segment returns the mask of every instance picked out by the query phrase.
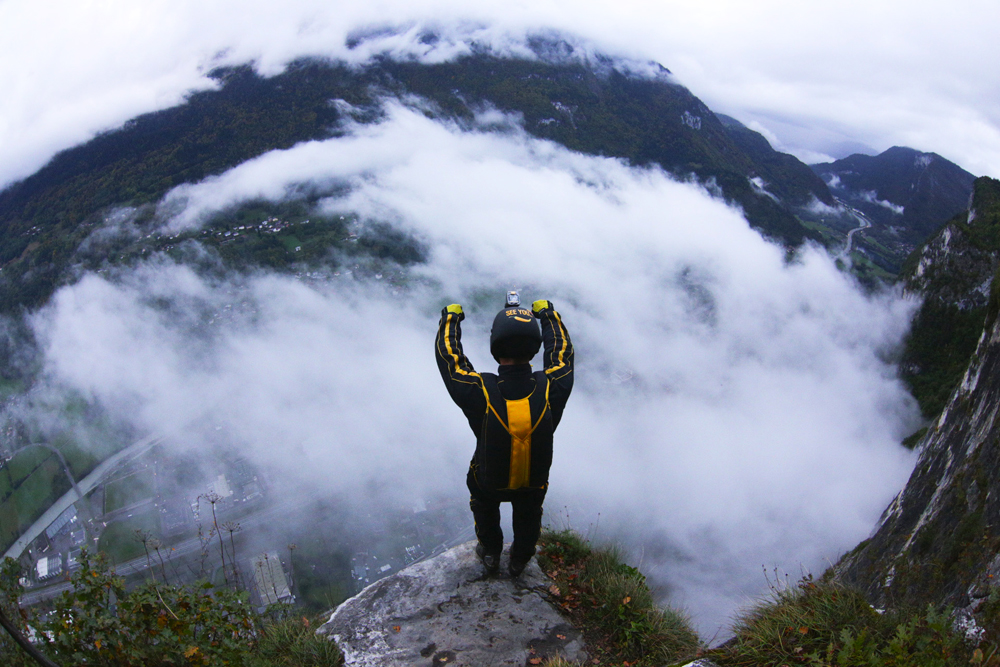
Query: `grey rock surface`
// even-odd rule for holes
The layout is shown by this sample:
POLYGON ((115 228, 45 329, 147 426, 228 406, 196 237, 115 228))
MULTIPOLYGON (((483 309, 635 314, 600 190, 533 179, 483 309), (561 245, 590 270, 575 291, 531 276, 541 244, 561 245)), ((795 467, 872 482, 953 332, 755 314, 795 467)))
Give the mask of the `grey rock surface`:
POLYGON ((335 640, 343 651, 346 665, 367 667, 453 665, 481 666, 528 665, 530 659, 557 656, 580 662, 587 660, 582 637, 548 600, 547 588, 551 583, 533 560, 518 579, 512 580, 506 573, 506 556, 501 563, 501 575, 488 576, 475 554, 475 542, 468 542, 374 583, 336 609, 329 620, 316 631, 335 640))

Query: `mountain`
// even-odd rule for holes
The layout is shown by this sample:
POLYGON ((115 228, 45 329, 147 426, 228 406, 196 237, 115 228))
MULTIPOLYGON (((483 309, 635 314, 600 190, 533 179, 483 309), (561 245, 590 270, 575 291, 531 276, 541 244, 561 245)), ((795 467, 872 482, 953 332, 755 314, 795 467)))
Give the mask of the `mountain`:
POLYGON ((995 593, 1000 571, 1000 488, 994 472, 1000 467, 1000 263, 1000 181, 984 177, 975 180, 971 209, 956 216, 909 258, 904 276, 906 288, 924 294, 924 303, 914 323, 903 369, 919 398, 926 414, 937 417, 918 437, 919 459, 907 484, 887 508, 873 534, 842 559, 833 570, 839 580, 862 589, 872 604, 879 608, 932 605, 954 605, 966 619, 998 618, 1000 597, 995 593))
POLYGON ((1000 181, 986 177, 975 179, 970 207, 955 216, 906 260, 900 278, 906 290, 922 296, 924 300, 913 322, 901 363, 901 372, 927 418, 937 417, 966 368, 983 328, 991 286, 1000 258, 1000 181))
POLYGON ((734 141, 729 131, 702 101, 674 81, 665 68, 656 79, 632 76, 614 69, 595 69, 574 63, 553 65, 532 61, 471 58, 433 66, 393 63, 384 65, 396 81, 404 82, 406 88, 438 103, 456 117, 467 116, 475 105, 487 103, 502 110, 523 114, 525 129, 539 138, 555 140, 571 149, 592 154, 625 158, 635 165, 658 165, 682 179, 693 177, 720 190, 727 200, 742 207, 749 222, 764 234, 793 248, 808 238, 820 241, 821 235, 803 225, 795 216, 795 205, 811 200, 811 193, 791 182, 787 187, 789 202, 760 191, 753 181, 768 170, 734 141))
MULTIPOLYGON (((428 114, 462 123, 472 122, 475 113, 490 107, 519 116, 527 133, 586 153, 623 158, 636 165, 657 165, 683 179, 696 179, 743 209, 752 226, 790 248, 810 238, 821 242, 823 235, 796 218, 797 209, 813 201, 832 202, 828 189, 796 158, 776 152, 758 134, 724 125, 702 101, 676 82, 665 67, 640 76, 608 59, 583 60, 565 43, 535 41, 536 59, 505 59, 482 53, 432 65, 381 58, 362 68, 317 61, 298 61, 276 76, 264 79, 247 66, 214 71, 220 89, 194 93, 182 105, 133 119, 120 128, 57 155, 40 171, 0 192, 0 313, 40 306, 58 286, 74 279, 70 267, 91 261, 120 262, 134 260, 137 248, 118 248, 100 258, 81 255, 84 240, 116 209, 140 207, 139 218, 149 221, 156 212, 150 207, 172 188, 220 173, 265 152, 343 133, 344 122, 378 122, 386 99, 421 100, 428 114)), ((293 260, 276 247, 269 265, 275 268, 293 260)))
POLYGON ((825 181, 834 196, 864 214, 873 224, 859 241, 868 256, 881 266, 894 273, 898 271, 904 258, 949 219, 968 208, 974 176, 953 163, 934 153, 925 153, 903 147, 893 147, 876 156, 855 154, 834 162, 811 165, 812 170, 825 181))
MULTIPOLYGON (((625 159, 634 165, 659 166, 680 179, 696 181, 743 210, 752 227, 791 249, 810 239, 832 248, 841 246, 848 231, 869 219, 873 226, 854 236, 853 272, 869 282, 893 279, 907 253, 968 203, 972 176, 939 156, 897 147, 875 157, 859 155, 811 168, 794 157, 774 150, 765 137, 731 118, 714 113, 661 66, 648 63, 638 69, 605 57, 582 56, 559 40, 535 40, 536 59, 501 58, 481 52, 437 65, 378 58, 364 67, 308 60, 293 63, 281 74, 265 79, 248 66, 215 71, 219 89, 194 93, 182 105, 135 118, 119 128, 59 154, 36 173, 0 192, 0 315, 39 307, 61 285, 75 280, 82 271, 138 262, 158 251, 178 255, 188 243, 207 249, 229 267, 295 270, 336 250, 340 256, 367 257, 404 264, 423 261, 421 243, 386 225, 367 225, 360 238, 349 238, 348 221, 318 216, 313 204, 328 192, 303 191, 290 203, 252 202, 209 223, 217 233, 186 232, 172 238, 158 235, 157 205, 170 189, 218 174, 269 151, 344 134, 347 124, 377 123, 384 116, 387 99, 420 106, 426 114, 472 128, 477 114, 493 108, 517 118, 526 132, 576 151, 625 159), (117 217, 127 217, 135 233, 95 239, 94 230, 107 228, 117 217), (279 217, 281 229, 231 236, 225 233, 279 217)), ((927 307, 919 317, 903 366, 928 416, 940 408, 964 362, 981 313, 951 305, 946 315, 927 307), (941 344, 938 334, 948 333, 934 322, 959 322, 960 344, 941 344), (951 355, 947 364, 933 358, 944 350, 951 355)), ((6 354, 0 368, 0 381, 16 381, 32 363, 6 354)))
POLYGON ((758 188, 771 193, 780 200, 795 207, 808 207, 816 200, 828 206, 834 206, 836 202, 825 182, 807 165, 791 155, 775 151, 766 138, 760 133, 750 129, 735 119, 722 114, 716 114, 729 136, 754 162, 754 172, 752 176, 758 188))

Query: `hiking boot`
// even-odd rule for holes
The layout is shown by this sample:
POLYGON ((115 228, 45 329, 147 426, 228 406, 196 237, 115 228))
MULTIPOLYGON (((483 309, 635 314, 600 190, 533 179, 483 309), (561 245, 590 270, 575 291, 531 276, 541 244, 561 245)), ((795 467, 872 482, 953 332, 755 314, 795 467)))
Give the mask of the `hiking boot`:
POLYGON ((476 554, 486 569, 488 574, 493 574, 498 573, 500 561, 500 554, 488 554, 482 544, 478 542, 476 549, 476 554))
POLYGON ((522 560, 511 557, 508 566, 508 572, 512 578, 516 578, 521 575, 530 560, 530 556, 528 559, 522 560))

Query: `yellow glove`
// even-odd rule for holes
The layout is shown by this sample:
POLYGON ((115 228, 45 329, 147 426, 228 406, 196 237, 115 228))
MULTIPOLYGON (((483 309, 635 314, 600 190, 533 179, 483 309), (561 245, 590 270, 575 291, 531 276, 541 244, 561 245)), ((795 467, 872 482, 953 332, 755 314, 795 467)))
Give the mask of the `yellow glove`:
POLYGON ((532 307, 533 312, 537 315, 540 311, 546 308, 553 308, 551 301, 547 300, 537 300, 533 302, 532 307))
POLYGON ((460 320, 464 318, 463 307, 459 304, 451 304, 442 309, 442 316, 452 313, 458 315, 460 320))

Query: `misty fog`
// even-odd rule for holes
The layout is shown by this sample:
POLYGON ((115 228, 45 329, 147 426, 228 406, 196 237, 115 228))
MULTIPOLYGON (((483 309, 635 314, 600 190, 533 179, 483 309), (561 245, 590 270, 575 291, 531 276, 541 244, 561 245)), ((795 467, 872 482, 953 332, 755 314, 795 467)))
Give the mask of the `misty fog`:
POLYGON ((669 601, 687 609, 708 638, 753 596, 767 590, 761 565, 792 574, 820 571, 864 537, 905 480, 915 459, 898 444, 920 422, 915 403, 896 376, 893 358, 916 304, 892 292, 867 294, 820 249, 807 246, 791 257, 750 228, 740 214, 697 184, 677 182, 657 169, 633 168, 619 160, 581 155, 526 135, 515 118, 485 109, 468 127, 431 119, 412 101, 388 102, 383 123, 348 127, 345 136, 268 153, 215 178, 175 189, 158 208, 163 232, 199 228, 215 214, 249 200, 280 200, 306 189, 331 193, 316 205, 326 216, 356 215, 358 228, 387 223, 422 247, 428 261, 379 273, 342 268, 299 276, 260 270, 242 273, 202 270, 211 257, 181 263, 161 254, 133 267, 86 274, 29 319, 42 351, 41 393, 82 396, 140 432, 171 433, 173 445, 188 452, 209 451, 224 439, 305 499, 345 494, 376 508, 442 493, 464 499, 464 475, 475 441, 460 410, 452 404, 434 366, 433 340, 441 307, 453 301, 466 305, 465 349, 478 370, 495 370, 488 349, 488 329, 507 289, 519 289, 525 301, 549 297, 562 315, 577 348, 577 383, 557 433, 546 517, 556 527, 570 525, 597 540, 620 540, 669 601))

